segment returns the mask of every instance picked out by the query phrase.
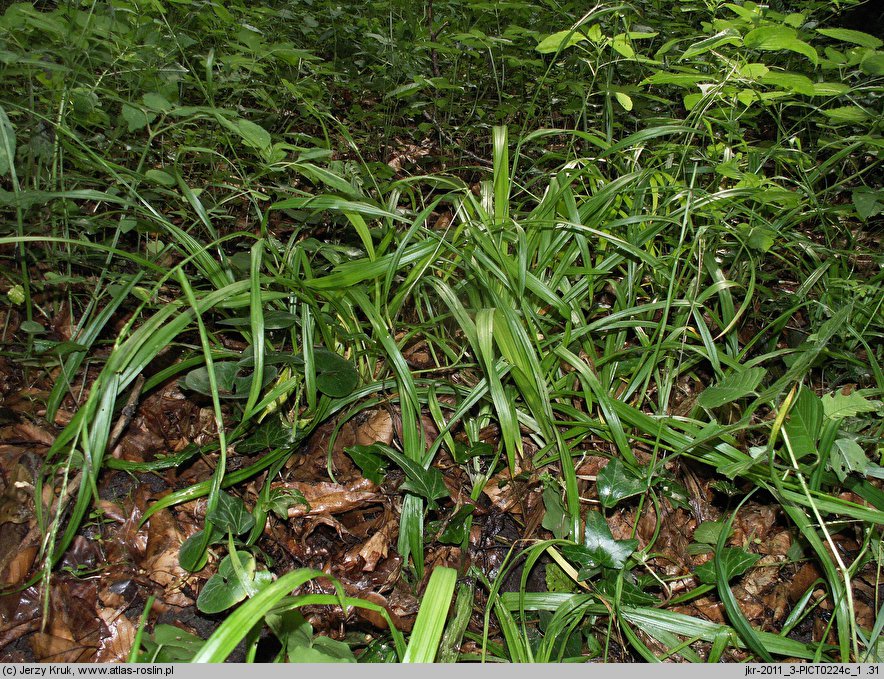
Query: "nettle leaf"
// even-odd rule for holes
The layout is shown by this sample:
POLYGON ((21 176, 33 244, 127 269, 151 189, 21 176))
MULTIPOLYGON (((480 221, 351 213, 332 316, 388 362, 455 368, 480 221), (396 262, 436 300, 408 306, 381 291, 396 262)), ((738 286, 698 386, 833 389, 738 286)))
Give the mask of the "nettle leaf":
POLYGON ((610 508, 616 505, 621 500, 641 493, 646 490, 647 485, 644 481, 637 477, 618 459, 614 457, 599 473, 597 479, 597 490, 599 498, 603 507, 610 508))
POLYGON ((817 442, 820 436, 823 418, 823 405, 821 399, 808 388, 802 387, 797 399, 789 412, 789 418, 785 425, 785 429, 793 452, 798 459, 813 454, 817 454, 817 442))
POLYGON ((219 613, 231 607, 245 599, 251 589, 255 573, 256 564, 254 556, 246 552, 237 552, 227 556, 220 562, 217 573, 210 578, 203 587, 197 599, 197 608, 202 612, 208 614, 219 613), (238 558, 241 565, 242 576, 238 573, 232 562, 233 557, 238 558))
POLYGON ((123 103, 121 111, 121 115, 127 124, 127 131, 132 132, 144 128, 156 119, 156 114, 153 112, 149 112, 127 103, 123 103))
MULTIPOLYGON (((761 556, 747 552, 740 548, 724 547, 720 555, 728 581, 748 571, 761 556)), ((716 584, 717 578, 715 573, 714 562, 711 560, 695 568, 694 573, 703 584, 716 584)))
POLYGON ((766 369, 759 367, 754 367, 731 373, 722 378, 717 384, 706 388, 698 397, 697 404, 704 408, 716 408, 754 393, 766 373, 766 369))
POLYGON ((587 40, 587 37, 578 31, 564 30, 552 34, 543 39, 536 47, 536 51, 542 54, 548 54, 564 50, 587 40))
POLYGON ((882 406, 882 402, 877 400, 870 400, 857 391, 846 394, 839 392, 824 395, 821 400, 825 417, 829 419, 842 419, 855 416, 862 413, 878 411, 882 406))
POLYGON ((336 397, 348 396, 357 387, 359 380, 359 375, 352 363, 330 350, 320 347, 315 347, 313 353, 316 372, 316 380, 317 388, 323 393, 329 396, 336 397))
POLYGON ((222 491, 218 497, 218 503, 214 510, 207 513, 207 519, 221 531, 230 532, 234 535, 240 535, 252 529, 255 521, 253 516, 247 509, 242 499, 222 491))
POLYGON ((383 481, 386 471, 387 464, 380 455, 376 445, 353 445, 343 449, 360 469, 364 477, 376 484, 380 485, 383 481))
POLYGON ((599 567, 618 569, 623 568, 628 558, 636 549, 639 543, 637 539, 621 540, 615 540, 602 514, 595 511, 587 512, 583 545, 566 545, 561 548, 562 554, 571 561, 580 566, 578 576, 581 580, 590 577, 599 567))

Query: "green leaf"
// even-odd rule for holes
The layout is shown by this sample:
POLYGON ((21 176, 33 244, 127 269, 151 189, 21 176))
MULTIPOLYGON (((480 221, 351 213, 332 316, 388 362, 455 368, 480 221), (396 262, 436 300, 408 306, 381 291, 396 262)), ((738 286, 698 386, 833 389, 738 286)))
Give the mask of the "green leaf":
POLYGON ((854 30, 839 28, 817 28, 816 31, 823 35, 837 40, 875 49, 881 47, 883 43, 879 38, 863 32, 854 30))
POLYGON ((382 484, 385 475, 387 464, 380 455, 375 445, 356 445, 345 447, 344 451, 350 456, 361 471, 364 477, 376 484, 382 484))
POLYGON ((820 437, 824 411, 822 401, 808 388, 802 387, 797 399, 789 412, 789 418, 784 427, 788 437, 793 452, 798 459, 817 453, 817 443, 820 437))
POLYGON ((542 527, 552 532, 556 539, 563 539, 567 537, 570 531, 570 520, 562 499, 561 490, 558 484, 554 481, 544 481, 544 489, 542 494, 542 498, 545 510, 544 516, 542 520, 542 527))
POLYGON ((860 64, 861 69, 866 75, 877 76, 884 75, 884 52, 875 50, 877 51, 868 53, 862 60, 860 64))
MULTIPOLYGON (((202 569, 205 565, 207 561, 207 551, 203 544, 205 536, 205 531, 201 530, 185 540, 182 544, 179 550, 179 563, 182 568, 190 572, 196 572, 202 569)), ((224 534, 213 526, 207 545, 215 544, 223 539, 224 534)))
POLYGON ((818 54, 813 47, 797 38, 797 31, 791 27, 783 26, 762 26, 751 31, 745 35, 743 41, 746 48, 766 51, 779 51, 786 50, 796 52, 808 57, 814 64, 818 64, 818 54))
POLYGON ((816 93, 813 81, 806 76, 800 74, 794 73, 775 71, 769 71, 767 74, 760 78, 760 82, 767 85, 776 87, 803 95, 812 96, 816 93))
POLYGON ((421 464, 386 446, 376 445, 377 449, 395 462, 405 472, 407 479, 400 488, 422 497, 432 503, 437 499, 449 496, 449 492, 444 482, 444 478, 436 467, 424 468, 421 464))
POLYGON ((158 111, 165 112, 170 111, 173 107, 171 103, 160 93, 152 92, 154 93, 147 93, 142 96, 142 101, 146 107, 158 111))
POLYGON ((121 116, 126 121, 128 131, 131 132, 141 129, 145 127, 155 120, 156 114, 152 112, 148 112, 142 109, 127 103, 123 103, 121 111, 121 116))
POLYGON ((263 150, 267 148, 271 145, 272 141, 271 135, 264 128, 257 124, 248 120, 240 118, 233 122, 233 128, 243 140, 245 144, 258 150, 263 150))
POLYGON ((813 96, 838 96, 846 94, 851 91, 851 87, 845 83, 823 82, 815 82, 813 85, 813 96))
POLYGON ((642 479, 638 478, 618 459, 614 457, 599 473, 597 479, 597 490, 600 501, 603 507, 610 508, 614 506, 621 500, 641 493, 646 490, 647 485, 642 479))
POLYGON ((8 117, 4 108, 0 105, 0 176, 4 176, 10 172, 14 165, 16 150, 16 138, 15 129, 8 117))
POLYGON ((874 412, 882 407, 882 401, 866 399, 861 392, 855 391, 845 395, 839 391, 832 394, 826 394, 822 398, 823 413, 827 419, 842 419, 855 416, 861 413, 874 412))
POLYGON ((436 539, 439 543, 453 545, 459 545, 463 544, 468 534, 468 528, 471 524, 466 520, 475 512, 476 506, 472 504, 464 504, 455 511, 449 519, 443 530, 436 539))
POLYGON ((174 176, 162 170, 156 169, 150 169, 145 172, 145 178, 154 183, 167 187, 171 187, 176 185, 177 181, 174 176))
POLYGON ((561 548, 562 555, 581 567, 577 577, 584 579, 591 576, 594 571, 600 567, 619 569, 623 568, 628 558, 638 546, 638 540, 634 539, 624 540, 615 540, 602 514, 595 511, 589 511, 586 516, 586 522, 584 534, 584 545, 566 545, 561 548))
MULTIPOLYGON (((742 549, 738 548, 724 547, 720 553, 720 556, 728 581, 744 573, 757 562, 761 555, 749 553, 742 549)), ((717 584, 717 579, 713 560, 696 567, 694 573, 703 584, 717 584)))
POLYGON ((451 568, 437 566, 433 570, 422 599, 409 642, 402 661, 404 663, 430 663, 434 661, 451 603, 457 579, 457 571, 451 568))
POLYGON ((20 323, 19 328, 22 332, 26 333, 31 335, 38 334, 45 332, 43 325, 38 322, 31 320, 25 320, 20 323))
POLYGON ((870 460, 861 446, 852 439, 846 438, 840 438, 835 441, 831 451, 829 465, 836 474, 841 482, 845 481, 850 472, 855 472, 863 476, 871 476, 877 478, 884 478, 884 469, 870 460))
POLYGON ((708 387, 698 396, 697 403, 704 408, 715 408, 752 394, 758 386, 766 373, 766 369, 759 367, 754 367, 730 373, 719 381, 718 384, 708 387))
POLYGON ((282 612, 270 612, 265 617, 266 622, 282 644, 290 663, 300 663, 357 662, 350 648, 347 644, 323 636, 313 637, 313 628, 299 611, 291 610, 282 612))
POLYGON ((153 633, 143 640, 144 653, 141 654, 141 659, 153 663, 188 663, 206 642, 198 636, 173 625, 165 624, 157 624, 153 633))
POLYGON ((692 538, 698 543, 712 545, 716 544, 724 527, 724 521, 704 521, 696 527, 692 538))
POLYGON ((220 531, 230 532, 236 536, 251 530, 254 525, 254 517, 247 509, 242 499, 222 491, 218 496, 218 503, 213 511, 208 512, 207 517, 220 531))
POLYGON ((626 35, 621 33, 615 36, 612 41, 612 47, 616 52, 625 57, 630 59, 635 56, 635 52, 630 43, 626 35))
POLYGON ((309 511, 310 505, 302 493, 295 489, 279 487, 270 490, 265 506, 265 510, 273 512, 276 516, 282 520, 288 520, 288 510, 295 505, 304 505, 309 511))
POLYGON ((868 219, 884 212, 884 190, 878 189, 877 191, 867 187, 861 187, 856 189, 852 193, 852 200, 858 216, 864 221, 868 219))
POLYGON ((536 47, 536 51, 542 54, 548 54, 564 50, 586 40, 588 38, 578 31, 564 30, 552 34, 543 39, 536 47))
POLYGON ((633 110, 633 103, 631 97, 624 93, 620 92, 614 92, 614 96, 618 102, 623 108, 627 112, 633 110))
POLYGON ((834 124, 846 124, 863 122, 868 119, 868 115, 865 110, 857 106, 844 106, 828 109, 821 109, 821 112, 831 120, 834 124))
POLYGON ((257 427, 250 436, 237 443, 235 447, 237 454, 248 455, 264 451, 272 450, 293 444, 291 427, 283 423, 279 417, 269 419, 257 427))
POLYGON ((316 372, 316 380, 317 388, 324 394, 334 397, 344 397, 353 392, 359 381, 359 375, 352 363, 330 350, 320 347, 314 347, 313 354, 316 372))
POLYGON ((733 28, 727 28, 713 35, 694 43, 685 50, 681 57, 681 60, 689 59, 714 49, 724 44, 735 45, 739 45, 741 41, 739 32, 733 28))
MULTIPOLYGON (((249 390, 252 380, 252 375, 248 373, 244 365, 234 361, 214 362, 214 369, 220 397, 230 399, 247 399, 249 390)), ((212 395, 207 366, 202 366, 189 372, 184 379, 184 387, 205 395, 212 395)), ((264 366, 263 373, 262 387, 266 385, 276 377, 277 372, 274 366, 264 366)))
POLYGON ((251 582, 254 577, 256 564, 254 556, 246 552, 236 552, 228 555, 220 562, 217 573, 210 578, 203 587, 197 599, 197 608, 202 612, 208 614, 219 613, 233 606, 246 598, 251 587, 251 582), (242 567, 242 578, 232 563, 232 558, 238 558, 242 567))

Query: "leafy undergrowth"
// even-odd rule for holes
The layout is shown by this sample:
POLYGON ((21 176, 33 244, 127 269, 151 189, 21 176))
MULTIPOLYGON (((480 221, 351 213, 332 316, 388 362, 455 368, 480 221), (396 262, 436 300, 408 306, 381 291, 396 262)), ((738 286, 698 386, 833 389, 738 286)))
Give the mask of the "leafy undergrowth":
POLYGON ((0 18, 0 210, 13 232, 0 238, 2 285, 0 568, 0 654, 7 661, 677 661, 881 661, 882 478, 881 120, 882 41, 811 1, 780 9, 744 3, 600 5, 583 16, 567 3, 552 12, 529 3, 377 3, 349 16, 333 5, 174 5, 118 0, 53 8, 13 3, 0 18))

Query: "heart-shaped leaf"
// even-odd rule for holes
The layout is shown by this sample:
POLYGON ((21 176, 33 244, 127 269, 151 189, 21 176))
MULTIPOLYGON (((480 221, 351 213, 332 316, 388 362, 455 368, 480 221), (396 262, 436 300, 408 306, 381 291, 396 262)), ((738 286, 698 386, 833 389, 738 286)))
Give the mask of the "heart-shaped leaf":
POLYGON ((254 577, 256 563, 254 557, 246 552, 236 552, 235 555, 242 567, 240 576, 232 561, 233 555, 228 555, 220 562, 217 573, 206 582, 197 599, 197 608, 202 612, 208 614, 217 613, 225 610, 245 599, 251 587, 251 582, 254 577))
POLYGON ((557 483, 551 481, 544 483, 544 488, 542 496, 545 512, 542 522, 542 527, 550 531, 558 539, 563 539, 567 537, 570 532, 570 521, 562 499, 561 490, 557 483))
POLYGON ((349 395, 358 386, 359 376, 352 363, 333 352, 321 347, 316 347, 313 352, 314 364, 315 362, 317 388, 324 394, 334 397, 343 397, 349 395))
POLYGON ((599 473, 597 479, 597 490, 600 501, 603 507, 608 508, 613 507, 622 499, 642 493, 646 490, 646 483, 637 477, 618 459, 614 457, 599 473))
POLYGON ((282 520, 288 520, 288 510, 295 505, 304 505, 309 511, 310 505, 302 493, 296 489, 292 489, 281 487, 271 489, 265 507, 265 511, 271 511, 282 520))
POLYGON ((199 531, 184 541, 179 549, 179 563, 181 567, 190 572, 196 572, 200 570, 205 566, 207 559, 207 546, 213 544, 220 542, 224 537, 224 533, 213 526, 209 540, 204 546, 205 531, 199 531))
POLYGON ((152 635, 146 636, 143 641, 144 652, 140 654, 139 658, 141 662, 162 663, 180 663, 189 662, 205 643, 203 639, 174 625, 164 624, 157 624, 152 635))
MULTIPOLYGON (((233 399, 247 399, 253 377, 239 362, 225 361, 213 364, 220 398, 233 399)), ((211 389, 207 368, 203 366, 190 371, 185 377, 184 386, 192 390, 205 395, 211 395, 211 389)), ((263 370, 262 388, 276 377, 276 369, 268 364, 263 370)))
POLYGON ((797 399, 789 412, 789 418, 784 427, 788 437, 793 452, 798 459, 817 453, 817 442, 819 438, 823 419, 823 405, 821 399, 808 388, 802 387, 797 399))
POLYGON ((263 451, 270 450, 293 444, 291 437, 292 432, 290 427, 285 424, 278 418, 272 418, 259 426, 250 436, 236 444, 236 452, 243 455, 247 455, 263 451))

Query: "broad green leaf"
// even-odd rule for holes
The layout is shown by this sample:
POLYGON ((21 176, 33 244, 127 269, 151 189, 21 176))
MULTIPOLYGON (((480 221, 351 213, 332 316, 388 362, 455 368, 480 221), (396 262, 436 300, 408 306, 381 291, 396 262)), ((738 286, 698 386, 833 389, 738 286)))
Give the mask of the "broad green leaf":
POLYGON ((205 531, 199 531, 185 540, 182 544, 179 550, 179 564, 186 570, 192 572, 196 572, 202 569, 205 565, 207 561, 207 551, 205 545, 215 544, 223 539, 223 533, 213 526, 208 542, 205 542, 205 531))
POLYGON ((279 612, 273 611, 264 616, 267 624, 282 644, 290 663, 303 663, 356 662, 350 647, 345 643, 322 636, 315 637, 312 625, 296 609, 279 612))
POLYGON ((623 568, 628 558, 638 546, 638 540, 633 539, 625 540, 615 540, 602 514, 595 511, 587 512, 583 545, 566 545, 561 548, 562 555, 581 567, 577 577, 584 579, 591 576, 594 571, 600 567, 619 569, 623 568))
POLYGON ((212 576, 203 587, 197 599, 197 607, 202 613, 210 614, 222 612, 246 598, 251 585, 251 581, 254 577, 256 564, 254 556, 246 552, 236 552, 235 556, 242 566, 242 572, 238 573, 232 562, 234 555, 228 555, 220 562, 217 573, 212 576))
POLYGON ((293 443, 291 427, 284 424, 278 416, 269 419, 257 427, 250 436, 237 443, 235 447, 237 454, 248 455, 260 452, 273 450, 293 443))
POLYGON ((207 517, 220 531, 229 531, 234 535, 240 535, 250 530, 254 525, 254 517, 247 509, 242 499, 222 491, 218 496, 218 503, 214 510, 207 513, 207 517))
POLYGON ((176 626, 167 624, 158 624, 154 629, 153 633, 147 636, 143 641, 144 652, 140 653, 140 660, 155 663, 188 663, 206 642, 198 636, 176 626))
POLYGON ((467 519, 476 511, 476 505, 470 504, 464 504, 455 511, 444 524, 440 521, 438 526, 435 530, 430 528, 428 523, 428 533, 437 533, 441 529, 436 539, 439 543, 453 545, 461 545, 467 537, 469 527, 471 524, 467 519))
POLYGON ((851 87, 845 83, 825 82, 815 82, 813 85, 813 96, 838 96, 849 93, 851 91, 851 87))
POLYGON ((877 50, 866 55, 862 60, 860 64, 861 69, 866 75, 877 76, 884 75, 884 52, 877 50))
POLYGON ((622 34, 615 35, 612 41, 612 47, 616 52, 625 57, 630 59, 635 56, 635 52, 630 43, 626 34, 622 34))
POLYGON ((543 39, 536 47, 536 51, 542 54, 554 53, 569 48, 586 40, 588 38, 579 31, 564 30, 552 34, 543 39))
POLYGON ((785 424, 785 430, 789 438, 789 442, 793 452, 798 459, 817 453, 817 442, 820 436, 823 418, 823 403, 808 387, 803 387, 789 412, 789 418, 785 424))
POLYGON ((861 446, 852 439, 846 438, 839 438, 834 443, 829 460, 829 464, 841 482, 844 482, 850 472, 855 472, 863 476, 871 476, 877 478, 884 478, 884 469, 870 460, 861 446))
POLYGON ((301 492, 295 489, 280 487, 270 490, 265 506, 265 510, 273 513, 282 520, 288 520, 288 510, 297 505, 302 505, 309 511, 310 507, 309 503, 301 492))
MULTIPOLYGON (((213 364, 220 397, 228 399, 247 399, 252 377, 240 362, 230 361, 224 361, 213 364)), ((208 369, 204 365, 189 372, 184 379, 184 387, 205 395, 211 395, 211 388, 209 380, 208 369)), ((264 366, 262 386, 265 386, 276 377, 277 371, 273 366, 264 366)))
POLYGON ((245 119, 237 119, 233 124, 233 128, 240 136, 246 145, 259 150, 263 150, 267 148, 271 145, 272 141, 271 135, 262 127, 255 123, 245 119))
POLYGON ((721 533, 724 527, 724 521, 704 521, 696 527, 692 538, 698 543, 712 545, 717 544, 721 533))
POLYGON ((882 402, 877 400, 869 400, 860 392, 856 391, 846 394, 839 391, 832 394, 827 394, 822 397, 823 412, 827 419, 842 419, 855 416, 862 413, 878 411, 882 406, 882 402))
POLYGON ((760 78, 760 82, 766 85, 777 87, 797 93, 809 96, 813 96, 815 93, 814 83, 806 76, 800 74, 794 73, 774 71, 769 71, 767 74, 760 78))
POLYGON ((542 494, 542 498, 545 510, 544 516, 542 522, 542 527, 552 532, 557 539, 562 539, 568 536, 570 529, 570 521, 562 499, 561 490, 556 482, 552 481, 548 482, 544 482, 544 489, 542 494))
POLYGON ((424 498, 432 503, 437 499, 448 496, 449 492, 444 482, 444 478, 439 470, 434 467, 424 468, 419 463, 392 449, 387 448, 384 453, 400 466, 405 473, 407 478, 406 482, 402 484, 401 489, 409 491, 424 498))
POLYGON ((330 350, 320 347, 315 347, 313 351, 313 358, 315 363, 317 388, 323 393, 329 396, 336 397, 348 396, 356 387, 359 381, 359 376, 352 363, 330 350))
POLYGON ((741 42, 740 33, 734 28, 727 28, 713 35, 694 43, 685 50, 681 57, 681 60, 689 59, 709 51, 725 44, 734 45, 739 45, 741 42))
MULTIPOLYGON (((744 573, 757 562, 761 555, 749 553, 742 549, 726 547, 721 550, 720 556, 728 581, 744 573)), ((693 572, 703 584, 716 584, 717 580, 714 562, 710 561, 699 566, 693 572)))
POLYGON ((127 103, 123 103, 121 111, 121 116, 126 121, 128 131, 131 132, 141 129, 145 127, 155 120, 156 116, 155 112, 147 112, 142 109, 127 103))
POLYGON ((884 212, 884 190, 878 189, 876 190, 865 187, 861 187, 852 191, 852 200, 858 216, 864 221, 884 212))
POLYGON ((857 106, 844 106, 827 109, 821 109, 821 112, 830 119, 833 123, 840 124, 860 123, 866 121, 869 116, 865 110, 857 106))
POLYGON ((874 49, 881 47, 884 42, 879 38, 863 32, 855 30, 840 28, 817 28, 816 32, 828 37, 844 42, 850 43, 874 49))
POLYGON ((147 93, 142 96, 142 101, 146 107, 155 110, 164 112, 169 111, 173 108, 172 104, 160 93, 152 92, 154 93, 147 93))
POLYGON ((157 184, 167 187, 171 187, 176 185, 177 181, 174 176, 162 170, 156 169, 150 169, 145 172, 145 178, 157 184))
POLYGON ((600 501, 603 507, 610 508, 614 506, 622 499, 642 493, 646 490, 647 484, 642 480, 638 478, 618 459, 614 457, 597 475, 597 490, 600 501))
POLYGON ((818 61, 818 54, 813 47, 797 38, 797 31, 793 28, 785 26, 762 26, 751 31, 744 36, 743 41, 746 48, 768 51, 777 51, 786 50, 796 52, 808 57, 815 65, 818 61))
POLYGON ((760 367, 753 367, 730 373, 719 381, 716 385, 708 387, 698 396, 697 403, 704 408, 716 408, 754 393, 767 371, 760 367))
POLYGON ((16 138, 15 129, 8 117, 4 108, 0 105, 0 177, 8 174, 12 168, 15 161, 16 149, 16 138))
POLYGON ((620 92, 615 92, 614 95, 619 104, 627 111, 631 111, 633 107, 633 103, 631 97, 624 93, 620 92))
POLYGON ((373 445, 355 445, 353 446, 345 447, 344 451, 350 456, 361 471, 364 477, 376 484, 381 484, 384 480, 387 464, 380 455, 377 447, 373 445))

